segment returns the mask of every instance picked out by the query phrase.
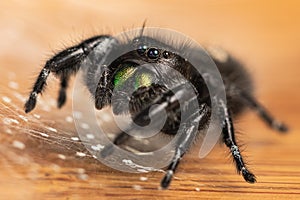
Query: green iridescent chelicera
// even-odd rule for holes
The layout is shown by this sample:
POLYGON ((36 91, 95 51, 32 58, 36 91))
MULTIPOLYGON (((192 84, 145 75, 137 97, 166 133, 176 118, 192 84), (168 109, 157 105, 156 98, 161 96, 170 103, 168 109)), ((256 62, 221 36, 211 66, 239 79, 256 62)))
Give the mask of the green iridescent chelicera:
POLYGON ((136 69, 132 66, 127 66, 129 67, 125 67, 117 72, 114 78, 114 86, 117 88, 121 88, 123 86, 127 79, 131 77, 134 73, 136 69))
POLYGON ((117 72, 114 78, 114 84, 115 88, 119 89, 123 87, 126 81, 134 75, 134 88, 137 89, 142 86, 150 86, 152 82, 152 78, 151 74, 147 73, 137 74, 135 74, 136 68, 133 66, 127 66, 129 67, 124 67, 124 68, 117 72))
POLYGON ((152 77, 151 75, 147 73, 142 73, 144 74, 140 74, 136 76, 135 83, 135 89, 137 89, 142 86, 146 86, 146 87, 151 85, 152 81, 152 77))

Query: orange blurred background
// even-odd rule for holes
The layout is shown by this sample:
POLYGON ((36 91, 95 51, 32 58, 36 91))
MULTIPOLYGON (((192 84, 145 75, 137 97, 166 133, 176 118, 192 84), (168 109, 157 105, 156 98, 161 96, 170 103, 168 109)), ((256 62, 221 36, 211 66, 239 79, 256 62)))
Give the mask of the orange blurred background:
MULTIPOLYGON (((290 134, 283 137, 267 129, 254 114, 249 113, 238 120, 238 126, 246 136, 242 136, 244 143, 249 144, 245 153, 251 155, 252 164, 263 180, 277 180, 281 188, 277 195, 283 194, 286 189, 290 188, 290 198, 299 198, 300 191, 298 187, 288 185, 289 181, 300 185, 300 176, 299 141, 300 85, 299 71, 300 61, 300 1, 241 1, 237 0, 185 1, 160 1, 156 0, 146 1, 131 0, 89 1, 70 0, 60 1, 18 1, 14 1, 0 1, 0 26, 0 93, 1 97, 0 120, 0 168, 0 199, 16 199, 24 197, 31 199, 66 197, 77 199, 96 196, 104 199, 118 192, 113 189, 126 184, 126 180, 133 175, 111 172, 108 168, 92 163, 92 173, 88 174, 93 184, 82 183, 75 178, 62 175, 66 182, 72 182, 72 187, 67 187, 64 181, 56 182, 55 170, 46 168, 54 163, 72 174, 78 168, 89 168, 82 160, 70 155, 68 162, 57 161, 55 155, 66 152, 62 144, 61 149, 53 148, 32 135, 26 135, 28 129, 34 127, 41 131, 49 132, 41 124, 47 124, 65 132, 75 134, 73 125, 65 123, 64 119, 71 114, 71 100, 69 99, 66 107, 61 110, 56 109, 47 98, 57 94, 56 79, 50 78, 48 90, 42 99, 44 103, 49 103, 53 108, 50 112, 38 109, 33 113, 41 117, 42 123, 39 125, 33 114, 28 115, 29 121, 24 120, 17 124, 7 124, 4 119, 8 117, 16 118, 20 115, 24 115, 22 97, 26 97, 37 74, 47 59, 56 52, 89 36, 106 33, 115 34, 127 29, 140 26, 147 19, 147 26, 169 28, 180 32, 196 40, 201 44, 216 44, 227 50, 244 63, 255 79, 257 97, 274 115, 288 123, 291 128, 290 134), (27 147, 20 150, 13 145, 13 141, 20 141, 27 147), (263 170, 267 167, 279 166, 269 175, 263 170), (25 164, 11 157, 16 156, 27 160, 25 164), (54 178, 42 179, 45 173, 50 173, 54 178), (101 172, 102 181, 97 178, 97 170, 101 172), (295 178, 280 177, 286 173, 295 178), (104 182, 111 181, 111 177, 114 181, 107 186, 104 182), (30 178, 29 173, 36 174, 35 178, 30 178), (11 86, 11 81, 18 86, 11 86), (270 149, 266 156, 265 149, 270 149), (19 100, 16 94, 22 95, 19 100), (76 195, 72 194, 76 188, 76 195), (29 122, 35 119, 35 123, 29 122)), ((204 186, 204 192, 198 194, 190 193, 190 195, 203 195, 203 197, 222 198, 228 197, 221 188, 223 184, 233 191, 236 198, 247 198, 243 194, 272 198, 274 194, 260 195, 260 191, 269 190, 269 182, 261 190, 248 185, 241 189, 230 184, 216 182, 216 187, 204 186), (210 190, 216 191, 213 195, 210 190)), ((187 189, 183 182, 177 184, 175 179, 172 192, 158 193, 161 198, 175 199, 189 194, 182 192, 187 189)), ((130 187, 120 191, 124 198, 130 192, 133 198, 140 198, 144 195, 153 193, 152 189, 139 192, 130 187)), ((182 168, 189 178, 185 179, 179 170, 177 175, 186 181, 196 177, 193 170, 188 171, 190 165, 197 167, 195 161, 186 161, 182 168)), ((219 171, 223 169, 232 174, 235 180, 242 182, 241 176, 236 175, 232 165, 222 161, 219 171)), ((144 183, 145 187, 156 188, 162 174, 150 175, 151 183, 144 183)), ((214 158, 222 159, 215 150, 211 158, 205 161, 215 163, 214 158)), ((138 175, 132 180, 139 182, 138 175)), ((213 180, 220 178, 211 174, 213 180)), ((201 161, 197 161, 205 170, 201 161)), ((196 157, 191 155, 187 160, 196 157)), ((216 150, 224 152, 224 148, 216 150)), ((200 177, 205 179, 205 173, 200 177)))

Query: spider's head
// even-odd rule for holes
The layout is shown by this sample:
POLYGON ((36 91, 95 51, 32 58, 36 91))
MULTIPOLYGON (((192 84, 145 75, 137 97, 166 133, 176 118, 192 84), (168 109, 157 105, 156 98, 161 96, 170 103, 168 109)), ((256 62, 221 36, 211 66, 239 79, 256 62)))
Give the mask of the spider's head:
MULTIPOLYGON (((111 89, 117 96, 117 101, 112 101, 114 113, 123 113, 124 110, 123 105, 127 98, 131 101, 136 103, 129 105, 135 108, 137 104, 141 104, 141 108, 151 102, 170 86, 170 82, 174 82, 178 84, 181 81, 176 79, 178 77, 175 71, 186 61, 178 55, 172 51, 172 49, 166 45, 150 37, 143 36, 133 39, 132 43, 126 44, 124 45, 129 45, 132 50, 125 53, 120 56, 113 65, 115 70, 112 75, 112 80, 111 89)), ((140 109, 132 109, 136 111, 140 109)))
POLYGON ((115 100, 112 101, 113 106, 113 110, 115 114, 123 113, 129 111, 124 106, 126 100, 130 99, 129 110, 132 114, 139 110, 157 97, 158 94, 162 92, 160 88, 165 87, 161 80, 165 76, 160 63, 157 63, 160 58, 161 54, 160 49, 156 49, 152 47, 147 49, 142 55, 138 49, 136 52, 131 52, 131 56, 119 63, 119 65, 117 69, 114 73, 112 77, 112 82, 115 100), (140 105, 141 108, 135 108, 140 105))
POLYGON ((130 112, 131 114, 135 113, 150 102, 157 97, 153 89, 153 85, 156 85, 159 81, 159 77, 160 75, 155 66, 151 64, 146 64, 140 65, 133 61, 126 61, 121 64, 118 70, 114 73, 113 80, 112 79, 114 95, 111 97, 113 98, 111 102, 114 114, 118 114, 130 112), (125 106, 129 104, 129 108, 125 106), (128 104, 126 102, 129 100, 128 104), (141 108, 136 108, 140 106, 141 108))
POLYGON ((133 38, 131 43, 127 44, 134 49, 122 55, 118 60, 117 66, 113 76, 113 84, 115 88, 121 88, 126 85, 131 81, 130 86, 136 89, 140 87, 146 86, 147 87, 151 85, 151 83, 155 82, 159 79, 160 75, 164 73, 162 65, 164 65, 173 68, 176 63, 178 59, 176 55, 169 50, 170 48, 165 44, 161 43, 161 42, 150 37, 144 36, 133 38))

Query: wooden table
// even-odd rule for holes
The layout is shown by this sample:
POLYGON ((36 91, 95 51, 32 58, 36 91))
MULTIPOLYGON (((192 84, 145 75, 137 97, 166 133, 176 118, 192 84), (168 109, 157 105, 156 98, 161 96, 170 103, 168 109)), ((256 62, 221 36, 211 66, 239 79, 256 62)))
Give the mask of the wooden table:
MULTIPOLYGON (((298 1, 283 1, 279 2, 269 1, 208 1, 132 1, 56 1, 30 2, 2 1, 0 17, 0 91, 1 95, 0 120, 0 199, 157 199, 300 199, 300 128, 299 124, 300 100, 299 90, 300 82, 299 74, 300 58, 300 10, 298 1), (76 153, 86 151, 75 137, 76 131, 70 117, 72 113, 71 98, 62 110, 55 109, 55 100, 57 93, 57 81, 51 76, 47 91, 40 100, 36 110, 26 116, 23 111, 23 102, 37 74, 44 63, 54 52, 94 34, 117 33, 125 28, 138 27, 147 19, 147 25, 169 28, 179 31, 204 44, 218 44, 240 59, 254 76, 256 84, 258 98, 274 115, 283 120, 291 127, 288 135, 280 135, 267 128, 254 113, 249 112, 236 120, 239 141, 244 144, 244 154, 252 171, 257 175, 259 181, 255 184, 245 183, 241 176, 237 175, 228 152, 224 146, 218 145, 204 160, 197 157, 198 149, 193 149, 183 160, 169 190, 157 190, 163 174, 158 172, 143 174, 133 174, 114 171, 88 156, 76 153)), ((71 88, 67 94, 72 94, 71 88)))

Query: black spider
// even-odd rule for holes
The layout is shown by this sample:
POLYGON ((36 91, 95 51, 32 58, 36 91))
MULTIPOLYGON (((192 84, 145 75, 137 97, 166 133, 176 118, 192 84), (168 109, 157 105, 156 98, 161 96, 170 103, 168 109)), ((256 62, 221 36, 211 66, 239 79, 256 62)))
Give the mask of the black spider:
MULTIPOLYGON (((126 109, 120 101, 116 102, 111 101, 113 90, 127 85, 135 87, 136 91, 131 95, 129 110, 133 117, 135 122, 141 124, 147 124, 149 119, 147 116, 154 115, 156 111, 166 109, 168 118, 161 132, 171 135, 176 135, 181 119, 181 115, 178 103, 174 96, 186 96, 184 85, 180 84, 171 90, 160 83, 152 83, 151 80, 158 79, 161 74, 166 75, 173 72, 168 71, 160 72, 158 68, 159 64, 167 65, 181 73, 186 79, 192 83, 197 93, 197 101, 200 105, 198 110, 185 121, 185 133, 178 139, 174 156, 161 183, 162 188, 167 188, 178 165, 180 160, 189 148, 193 141, 192 132, 196 129, 204 129, 209 121, 211 113, 211 100, 207 86, 202 76, 197 73, 194 67, 190 63, 175 52, 173 47, 165 44, 154 37, 140 35, 129 41, 123 43, 109 35, 96 36, 83 41, 79 44, 63 50, 46 62, 45 66, 41 71, 33 87, 28 100, 25 105, 26 114, 35 108, 37 97, 44 89, 48 75, 52 72, 60 79, 60 88, 58 100, 58 107, 63 106, 66 100, 66 89, 71 75, 77 73, 88 55, 94 57, 93 62, 86 70, 85 84, 94 98, 96 109, 111 105, 115 114, 126 113, 126 109), (139 74, 134 75, 136 66, 142 64, 154 64, 154 68, 139 74), (121 56, 109 63, 110 55, 120 52, 121 56), (152 104, 161 104, 156 110, 148 111, 152 104), (135 50, 125 51, 133 46, 135 50), (96 52, 92 52, 95 48, 99 48, 96 52), (101 67, 101 73, 98 72, 101 67), (195 124, 199 124, 198 128, 195 124)), ((272 128, 281 132, 287 132, 287 127, 273 118, 256 100, 253 95, 252 81, 249 75, 239 62, 225 53, 220 59, 213 51, 211 55, 220 72, 225 84, 227 103, 219 101, 219 111, 225 118, 222 123, 222 140, 230 150, 236 165, 237 171, 242 174, 245 180, 250 183, 256 182, 255 176, 247 168, 236 142, 232 117, 242 112, 244 108, 249 107, 256 111, 261 118, 272 128)), ((114 139, 114 144, 118 145, 127 140, 130 136, 123 132, 114 139)), ((106 157, 109 153, 107 149, 102 152, 102 156, 106 157)), ((186 49, 191 53, 194 49, 186 49)))

